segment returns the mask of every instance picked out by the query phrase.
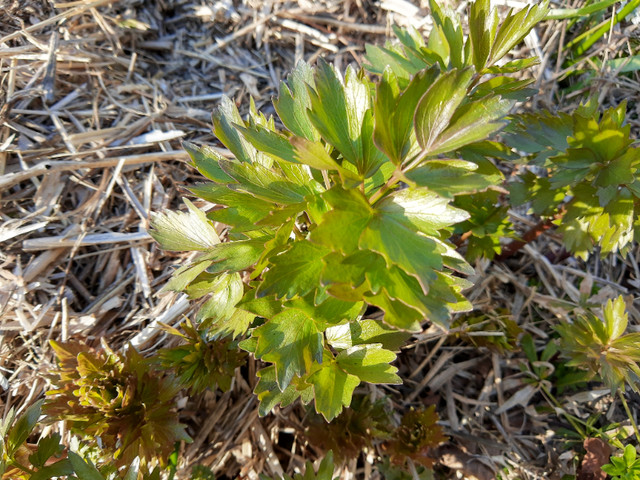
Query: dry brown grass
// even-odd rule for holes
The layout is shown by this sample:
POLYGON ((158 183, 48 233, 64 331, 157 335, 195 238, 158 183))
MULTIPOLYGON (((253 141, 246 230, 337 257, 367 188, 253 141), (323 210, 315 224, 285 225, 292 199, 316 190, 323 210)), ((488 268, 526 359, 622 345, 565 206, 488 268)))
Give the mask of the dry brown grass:
MULTIPOLYGON (((185 257, 160 251, 146 232, 150 211, 179 207, 186 186, 198 180, 179 144, 183 139, 217 145, 209 127, 211 113, 222 93, 230 96, 246 111, 250 95, 267 111, 280 81, 298 59, 327 58, 341 66, 362 61, 364 42, 383 43, 393 22, 428 30, 427 10, 405 0, 265 1, 126 0, 68 1, 5 0, 0 22, 0 414, 14 407, 22 410, 47 390, 45 375, 54 360, 47 340, 83 337, 94 343, 103 337, 116 348, 128 342, 148 353, 170 340, 157 329, 158 322, 173 324, 194 311, 194 306, 178 294, 156 294, 185 257)), ((573 453, 548 435, 565 424, 547 409, 542 391, 528 389, 518 366, 524 357, 518 352, 503 356, 450 340, 434 329, 417 336, 398 363, 406 383, 398 389, 373 389, 399 408, 435 402, 451 441, 439 451, 439 469, 471 478, 490 478, 505 467, 514 478, 557 478, 574 470, 573 453)), ((261 472, 272 475, 293 471, 319 453, 300 436, 304 408, 291 407, 259 419, 253 394, 256 366, 252 363, 237 376, 229 393, 211 392, 181 402, 181 413, 195 441, 184 447, 182 479, 190 464, 209 464, 219 477, 255 479, 261 472)), ((640 283, 638 248, 625 260, 579 262, 569 257, 558 264, 548 260, 562 249, 552 234, 505 263, 478 263, 474 289, 469 294, 479 312, 494 312, 503 307, 540 345, 548 341, 547 322, 567 315, 567 302, 576 302, 582 281, 597 284, 601 301, 620 293, 636 296, 640 283)), ((539 26, 523 47, 522 55, 539 54, 543 61, 535 73, 541 92, 534 104, 559 110, 579 101, 586 91, 558 100, 557 85, 566 73, 553 58, 565 42, 564 23, 539 26)), ((589 89, 598 89, 602 100, 616 104, 622 96, 638 95, 639 84, 627 79, 618 81, 614 73, 603 73, 589 89)), ((601 410, 614 421, 621 414, 596 396, 577 395, 565 407, 581 419, 601 410)), ((369 468, 373 456, 346 464, 341 478, 380 478, 369 468)), ((616 31, 596 49, 595 57, 629 45, 629 33, 616 31)), ((532 220, 513 211, 515 220, 524 231, 532 220)), ((631 309, 632 323, 640 326, 640 313, 631 309)), ((637 125, 637 112, 632 112, 629 119, 637 125)))

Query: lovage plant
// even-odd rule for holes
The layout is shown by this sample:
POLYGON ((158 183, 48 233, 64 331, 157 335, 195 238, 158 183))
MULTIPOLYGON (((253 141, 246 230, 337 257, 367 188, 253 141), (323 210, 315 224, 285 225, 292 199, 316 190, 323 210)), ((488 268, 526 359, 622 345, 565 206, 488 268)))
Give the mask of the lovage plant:
POLYGON ((138 457, 143 464, 165 464, 175 442, 182 440, 190 441, 184 425, 180 424, 174 411, 175 405, 174 399, 180 388, 179 384, 172 378, 152 369, 149 364, 131 346, 124 355, 113 351, 105 344, 102 349, 94 349, 80 342, 71 341, 66 343, 51 342, 58 358, 58 369, 52 375, 53 390, 49 391, 43 410, 49 421, 65 419, 71 431, 81 437, 94 440, 99 437, 106 454, 113 459, 118 467, 129 465, 138 457))
POLYGON ((457 196, 476 194, 503 180, 490 158, 501 147, 486 140, 501 128, 516 99, 527 97, 527 82, 509 77, 534 61, 498 63, 545 14, 546 3, 510 14, 500 25, 487 0, 471 6, 471 33, 465 41, 458 18, 431 3, 435 26, 427 43, 414 31, 396 31, 402 45, 368 49, 368 71, 382 75, 375 82, 363 71, 349 67, 343 75, 323 60, 314 68, 302 62, 294 69, 273 104, 283 128, 251 106, 249 117, 243 121, 234 103, 226 97, 213 117, 214 133, 233 155, 226 159, 214 149, 185 143, 197 169, 211 181, 191 188, 194 194, 219 206, 206 215, 188 202, 189 212, 156 215, 151 232, 164 249, 203 251, 195 261, 177 271, 168 288, 196 297, 210 296, 195 320, 209 328, 209 336, 241 338, 240 346, 268 365, 258 372, 257 392, 263 415, 275 405, 314 401, 316 410, 331 421, 350 403, 354 390, 361 382, 399 384, 394 351, 410 332, 420 331, 425 320, 448 328, 451 313, 472 308, 461 292, 471 284, 462 277, 474 271, 449 241, 455 225, 470 218, 470 213, 451 204, 457 196), (372 307, 384 313, 383 321, 369 319, 363 314, 372 307), (227 225, 227 241, 220 242, 214 224, 227 225))

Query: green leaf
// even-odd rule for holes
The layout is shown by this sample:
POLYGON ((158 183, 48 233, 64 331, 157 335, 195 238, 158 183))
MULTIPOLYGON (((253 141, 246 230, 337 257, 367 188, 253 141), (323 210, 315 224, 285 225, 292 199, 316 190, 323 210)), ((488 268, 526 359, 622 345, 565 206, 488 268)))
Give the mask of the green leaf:
POLYGON ((383 349, 381 345, 377 344, 369 345, 358 345, 350 348, 339 353, 336 358, 337 364, 348 373, 356 376, 362 381, 378 384, 400 384, 403 382, 396 373, 398 369, 389 364, 396 359, 396 355, 391 351, 383 349))
POLYGON ((312 468, 310 462, 307 462, 307 468, 306 466, 305 477, 301 480, 332 480, 334 471, 333 452, 330 450, 325 457, 321 462, 318 468, 316 476, 312 476, 312 468), (307 478, 307 471, 311 474, 307 478))
MULTIPOLYGON (((139 465, 140 464, 136 462, 135 461, 127 471, 123 479, 124 480, 138 480, 139 470, 140 470, 139 465)), ((146 476, 143 480, 147 480, 146 476)))
POLYGON ((313 70, 305 61, 300 61, 291 73, 287 78, 287 83, 281 82, 280 87, 280 95, 273 102, 274 107, 283 124, 292 132, 296 135, 313 142, 317 141, 320 137, 317 131, 309 119, 308 110, 311 106, 311 102, 309 94, 308 87, 314 88, 315 84, 313 74, 313 70))
POLYGON ((228 183, 235 181, 221 169, 219 163, 224 157, 218 153, 215 149, 209 146, 199 146, 189 142, 183 142, 182 145, 192 159, 193 165, 197 168, 199 172, 207 178, 217 183, 228 183))
POLYGON ((29 462, 34 466, 38 468, 42 468, 49 458, 61 452, 64 448, 60 443, 61 436, 57 432, 46 437, 40 438, 38 442, 37 449, 34 453, 29 456, 29 462))
POLYGON ((270 259, 272 265, 264 276, 262 283, 258 287, 258 296, 266 296, 275 294, 279 298, 283 297, 290 298, 296 295, 303 296, 318 286, 320 274, 323 267, 322 258, 329 251, 325 248, 304 240, 294 242, 288 250, 270 259))
POLYGON ((363 179, 374 174, 380 166, 382 159, 378 156, 372 155, 371 140, 368 130, 373 129, 372 112, 367 113, 370 109, 370 86, 365 79, 359 79, 352 68, 347 69, 344 84, 332 66, 322 60, 318 64, 315 77, 315 89, 310 89, 311 108, 308 113, 310 119, 325 141, 337 149, 346 161, 355 166, 358 173, 363 179))
POLYGON ((193 282, 201 273, 205 271, 207 267, 211 265, 212 261, 198 261, 195 263, 181 267, 174 272, 170 280, 161 290, 161 292, 170 291, 181 292, 185 290, 191 282, 193 282))
POLYGON ((327 341, 334 349, 343 350, 350 348, 356 345, 380 343, 386 350, 398 351, 411 336, 411 334, 393 329, 382 322, 378 320, 368 319, 358 321, 330 327, 325 331, 325 337, 327 341))
POLYGON ((420 99, 437 77, 439 73, 439 67, 433 67, 426 70, 421 71, 414 76, 406 89, 400 93, 397 77, 390 68, 386 69, 378 87, 374 108, 375 127, 374 132, 374 142, 397 166, 415 150, 416 142, 413 124, 413 116, 420 99))
POLYGON ((626 444, 623 454, 623 459, 627 467, 631 467, 634 465, 636 458, 636 453, 637 455, 636 449, 633 445, 629 444, 627 446, 626 444))
POLYGON ((219 275, 218 279, 211 289, 211 295, 208 300, 204 303, 198 312, 196 318, 197 322, 201 322, 204 327, 210 327, 217 336, 221 337, 229 335, 235 338, 245 333, 255 316, 249 312, 236 308, 236 304, 242 299, 244 288, 240 275, 237 273, 230 274, 224 273, 219 275))
POLYGON ((311 234, 311 241, 348 254, 357 249, 360 236, 371 220, 374 212, 366 197, 356 189, 345 190, 340 187, 335 187, 324 193, 323 198, 334 208, 323 216, 322 221, 311 234))
POLYGON ((308 165, 319 170, 338 171, 343 178, 348 179, 358 179, 357 175, 353 172, 344 168, 328 154, 325 147, 319 142, 312 142, 302 137, 292 137, 290 141, 294 149, 296 161, 308 165))
POLYGON ((428 235, 439 236, 438 231, 449 226, 465 220, 469 217, 468 213, 449 204, 449 200, 440 196, 426 188, 410 188, 397 191, 382 200, 376 207, 376 211, 385 219, 385 223, 395 222, 405 227, 414 229, 428 235))
MULTIPOLYGON (((382 75, 385 69, 389 67, 397 77, 400 88, 407 86, 411 77, 427 66, 423 59, 416 59, 413 54, 410 58, 402 52, 401 48, 388 43, 385 47, 380 47, 368 44, 365 44, 366 53, 365 58, 368 63, 364 66, 370 72, 382 75)), ((402 31, 394 27, 397 36, 402 31)))
POLYGON ((278 404, 283 408, 291 404, 300 397, 305 404, 310 402, 313 398, 313 390, 311 386, 302 384, 301 380, 294 378, 292 382, 283 390, 281 390, 276 379, 276 370, 275 366, 270 366, 259 370, 256 374, 259 379, 254 391, 260 403, 258 412, 261 417, 267 414, 278 404))
POLYGON ((226 96, 222 96, 220 107, 213 113, 212 118, 214 127, 213 130, 216 136, 233 154, 237 160, 242 163, 251 163, 258 162, 259 156, 256 150, 239 132, 235 125, 245 126, 234 102, 226 96))
POLYGON ((168 211, 162 214, 155 213, 152 217, 150 234, 160 245, 161 249, 175 251, 200 251, 207 250, 215 246, 220 241, 216 231, 207 218, 205 214, 188 200, 183 199, 189 210, 188 212, 178 212, 168 211))
POLYGON ((347 254, 353 253, 356 249, 371 250, 382 255, 389 266, 395 264, 417 278, 426 294, 430 282, 435 278, 433 271, 442 269, 442 260, 436 239, 431 238, 427 235, 439 236, 438 230, 457 222, 468 218, 468 214, 449 205, 447 200, 426 189, 406 189, 395 192, 381 201, 376 209, 372 208, 362 194, 355 190, 347 191, 335 188, 325 193, 325 199, 335 208, 324 216, 324 221, 311 233, 311 240, 347 254))
POLYGON ((28 438, 35 426, 41 414, 41 408, 44 400, 39 400, 28 408, 25 411, 18 419, 9 431, 6 442, 6 454, 11 458, 18 449, 28 438))
POLYGON ((608 300, 606 305, 604 308, 604 316, 608 339, 613 340, 621 336, 627 328, 628 320, 628 316, 625 310, 625 303, 623 297, 619 296, 614 301, 608 300))
POLYGON ((68 453, 68 457, 72 465, 75 472, 81 480, 87 480, 106 480, 105 479, 95 466, 91 462, 90 460, 85 460, 76 453, 71 451, 68 453))
POLYGON ((495 96, 491 96, 464 105, 458 109, 450 120, 449 126, 443 131, 429 148, 430 155, 435 155, 456 150, 466 145, 479 141, 484 140, 503 127, 507 123, 499 120, 507 114, 513 105, 513 101, 495 96))
POLYGON ((414 118, 417 140, 424 151, 431 152, 437 144, 439 137, 449 126, 455 112, 467 95, 467 89, 470 85, 473 77, 472 69, 467 68, 462 70, 455 69, 441 75, 429 88, 418 103, 414 118))
POLYGON ((321 301, 313 290, 311 293, 304 297, 297 297, 285 303, 288 308, 296 308, 306 313, 309 317, 313 318, 319 330, 323 331, 331 325, 335 325, 345 321, 350 322, 360 315, 364 304, 360 301, 356 302, 346 301, 333 297, 329 297, 321 301))
POLYGON ((401 223, 383 217, 373 219, 363 233, 360 239, 360 247, 379 253, 384 257, 389 267, 396 265, 417 278, 426 294, 429 285, 434 279, 433 270, 438 270, 442 268, 442 261, 437 251, 436 243, 432 239, 417 233, 412 229, 401 223))
POLYGON ((286 136, 257 124, 251 124, 247 127, 236 125, 235 126, 242 134, 245 139, 259 151, 269 156, 274 160, 278 162, 282 160, 292 163, 298 163, 295 158, 293 149, 286 136))
POLYGON ((464 46, 463 33, 457 17, 452 13, 445 15, 435 0, 430 0, 429 3, 435 26, 434 31, 432 31, 429 40, 429 47, 433 47, 432 38, 444 39, 441 43, 446 45, 448 52, 446 56, 441 54, 442 58, 448 57, 448 66, 459 68, 464 65, 464 46))
POLYGON ((258 163, 239 163, 225 160, 220 162, 221 168, 239 183, 230 184, 229 188, 236 191, 245 192, 264 200, 273 202, 284 205, 302 202, 307 194, 314 193, 308 188, 291 182, 283 175, 265 167, 258 163))
POLYGON ((546 0, 537 5, 522 9, 514 14, 510 11, 506 18, 500 22, 498 30, 496 34, 488 64, 493 65, 521 42, 538 23, 543 20, 548 11, 548 0, 546 0))
POLYGON ((216 321, 227 318, 233 313, 235 305, 239 302, 243 295, 243 284, 239 273, 221 273, 210 284, 208 290, 211 294, 210 298, 202 307, 198 313, 198 322, 207 319, 213 319, 216 321))
POLYGON ((413 169, 405 173, 407 181, 418 187, 426 187, 430 190, 446 198, 451 198, 456 195, 474 193, 482 191, 495 184, 495 182, 491 176, 473 172, 479 167, 475 163, 462 160, 444 160, 431 160, 422 164, 420 167, 413 169))
POLYGON ((54 463, 40 468, 29 477, 29 480, 48 480, 52 478, 57 478, 74 474, 74 469, 70 460, 68 459, 64 459, 54 463))
POLYGON ((333 420, 342 410, 344 406, 349 406, 352 398, 353 392, 360 382, 359 378, 346 372, 334 361, 325 360, 317 371, 310 375, 307 381, 313 385, 315 400, 316 411, 324 416, 327 421, 333 420))
POLYGON ((215 246, 197 259, 202 262, 207 261, 211 263, 207 271, 210 273, 235 272, 240 272, 254 265, 259 259, 264 249, 264 245, 268 238, 262 237, 261 238, 221 243, 215 246))
POLYGON ((256 329, 253 334, 258 340, 256 352, 256 357, 268 362, 274 363, 276 368, 276 379, 281 390, 286 389, 295 375, 303 376, 310 371, 313 362, 321 362, 323 349, 322 340, 322 335, 318 330, 313 319, 301 310, 293 309, 287 309, 275 316, 262 326, 256 329))
POLYGON ((472 94, 472 98, 478 98, 490 96, 497 96, 503 99, 514 101, 525 101, 537 93, 536 89, 526 87, 533 83, 533 79, 520 80, 510 77, 499 75, 481 82, 474 90, 472 94))
POLYGON ((481 71, 485 67, 493 46, 494 41, 498 24, 498 15, 496 9, 492 9, 490 0, 477 0, 471 4, 469 15, 469 37, 471 45, 473 63, 477 71, 481 71))

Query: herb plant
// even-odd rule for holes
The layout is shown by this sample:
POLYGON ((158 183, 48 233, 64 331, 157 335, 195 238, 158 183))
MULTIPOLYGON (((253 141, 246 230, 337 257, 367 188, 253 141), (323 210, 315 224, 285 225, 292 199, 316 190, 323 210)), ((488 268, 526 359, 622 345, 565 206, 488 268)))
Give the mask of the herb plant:
POLYGON ((138 457, 143 465, 156 463, 164 465, 177 440, 190 441, 184 425, 180 424, 173 410, 175 397, 180 387, 174 379, 154 370, 131 346, 123 355, 112 350, 106 344, 99 350, 91 348, 79 341, 63 343, 51 342, 58 359, 58 370, 52 374, 54 389, 49 391, 43 410, 49 421, 66 420, 71 431, 81 437, 95 440, 98 436, 106 451, 110 453, 118 467, 129 465, 138 457))
MULTIPOLYGON (((640 156, 624 121, 626 104, 602 112, 593 100, 569 114, 540 112, 512 115, 512 106, 533 94, 521 72, 536 63, 536 59, 509 61, 508 54, 548 12, 547 2, 509 13, 500 23, 488 0, 478 0, 470 5, 467 37, 457 15, 430 0, 433 28, 426 40, 415 30, 394 29, 398 42, 379 47, 368 46, 364 69, 348 68, 343 74, 322 60, 314 67, 301 61, 282 85, 272 104, 278 119, 259 113, 252 100, 246 119, 226 96, 213 116, 213 133, 231 154, 223 157, 215 148, 184 143, 195 167, 210 181, 190 187, 193 194, 216 206, 206 214, 186 199, 188 212, 155 214, 151 233, 165 250, 202 252, 194 261, 178 269, 166 288, 204 302, 194 321, 200 340, 192 338, 182 357, 165 358, 165 367, 174 362, 186 385, 189 371, 207 371, 184 363, 199 342, 230 341, 263 362, 255 389, 261 415, 299 400, 314 407, 328 422, 339 417, 360 383, 395 384, 402 382, 392 362, 405 341, 428 322, 448 331, 452 315, 473 309, 462 292, 473 285, 464 277, 475 272, 468 261, 507 257, 541 232, 555 227, 569 252, 584 259, 596 248, 602 256, 616 252, 625 255, 636 236, 640 191, 637 172, 640 156), (507 215, 511 206, 527 205, 542 223, 518 239, 507 215), (506 185, 503 164, 515 171, 506 185), (505 238, 515 239, 504 249, 505 238)), ((605 323, 588 314, 558 328, 571 366, 580 366, 599 376, 614 391, 624 382, 637 389, 638 370, 635 334, 622 335, 627 323, 621 298, 605 307, 605 323)), ((528 393, 540 391, 555 404, 551 382, 555 367, 548 361, 560 351, 553 341, 538 355, 534 341, 513 322, 471 314, 452 325, 466 325, 470 340, 501 352, 521 346, 529 360, 528 393)), ((393 461, 416 461, 429 468, 428 449, 444 439, 433 410, 408 413, 395 437, 387 442, 393 461), (416 444, 402 450, 408 438, 416 444)))
POLYGON ((616 480, 636 480, 640 479, 640 459, 636 458, 637 454, 636 447, 632 445, 627 445, 624 449, 623 455, 620 457, 612 456, 610 459, 610 463, 602 466, 602 471, 604 472, 616 480))
POLYGON ((603 310, 603 319, 598 318, 591 312, 576 316, 572 323, 559 324, 557 328, 562 337, 563 343, 563 352, 571 358, 567 365, 586 369, 592 376, 599 375, 602 380, 614 393, 624 384, 629 385, 636 393, 640 387, 640 333, 626 333, 628 318, 623 297, 619 296, 615 301, 609 300, 603 310))
POLYGON ((471 35, 465 40, 456 15, 444 13, 434 1, 431 5, 436 25, 427 43, 414 31, 395 31, 403 46, 368 49, 368 71, 382 75, 377 82, 349 66, 344 76, 322 60, 315 68, 300 62, 273 103, 284 129, 252 107, 246 122, 228 97, 213 116, 214 133, 234 156, 225 159, 213 149, 184 144, 197 169, 212 182, 194 186, 191 192, 222 207, 206 215, 188 202, 189 212, 155 215, 152 234, 164 249, 203 251, 194 262, 179 269, 167 288, 186 292, 194 298, 211 295, 196 318, 215 337, 241 338, 240 347, 269 365, 260 371, 256 390, 263 415, 279 403, 285 406, 300 397, 305 404, 314 400, 316 410, 331 421, 350 403, 353 392, 361 382, 397 384, 401 381, 391 363, 397 357, 387 342, 421 330, 426 319, 447 329, 451 313, 470 310, 471 305, 460 292, 471 285, 461 276, 474 271, 448 240, 456 224, 471 218, 468 212, 451 204, 456 196, 476 194, 503 180, 490 158, 502 148, 485 141, 505 125, 505 119, 516 99, 527 95, 526 82, 509 77, 534 61, 496 65, 546 13, 546 3, 510 14, 500 27, 488 1, 478 1, 471 8, 471 35), (362 317, 369 306, 384 311, 383 322, 362 317), (229 226, 227 241, 221 243, 211 221, 229 226))
POLYGON ((168 332, 187 341, 177 347, 161 349, 157 354, 157 359, 160 366, 167 371, 173 371, 182 387, 189 388, 192 393, 200 393, 208 388, 213 389, 217 386, 223 391, 229 390, 235 369, 243 364, 246 354, 238 349, 236 344, 227 340, 210 340, 206 338, 206 331, 199 329, 188 320, 181 325, 181 330, 168 326, 162 327, 168 332))

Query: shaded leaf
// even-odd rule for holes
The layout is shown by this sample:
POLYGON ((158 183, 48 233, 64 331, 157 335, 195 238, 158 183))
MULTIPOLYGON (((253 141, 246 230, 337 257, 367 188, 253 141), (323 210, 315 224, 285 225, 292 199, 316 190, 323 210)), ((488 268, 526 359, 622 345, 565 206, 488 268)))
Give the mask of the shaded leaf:
POLYGON ((381 345, 376 344, 354 346, 339 353, 336 358, 338 365, 350 374, 355 375, 362 381, 379 384, 400 384, 403 382, 396 373, 398 369, 389 364, 396 359, 396 355, 391 351, 383 349, 381 345))
POLYGON ((286 309, 269 320, 263 325, 255 330, 253 334, 258 340, 255 356, 265 361, 274 363, 276 368, 276 379, 281 390, 286 389, 295 375, 303 376, 310 371, 312 362, 322 362, 322 335, 318 330, 313 319, 300 310, 294 309, 286 309))
POLYGON ((308 378, 307 382, 313 385, 315 401, 316 411, 324 416, 327 421, 331 421, 342 411, 343 407, 350 405, 354 389, 359 385, 360 381, 355 375, 348 374, 334 361, 323 361, 319 369, 308 378))

